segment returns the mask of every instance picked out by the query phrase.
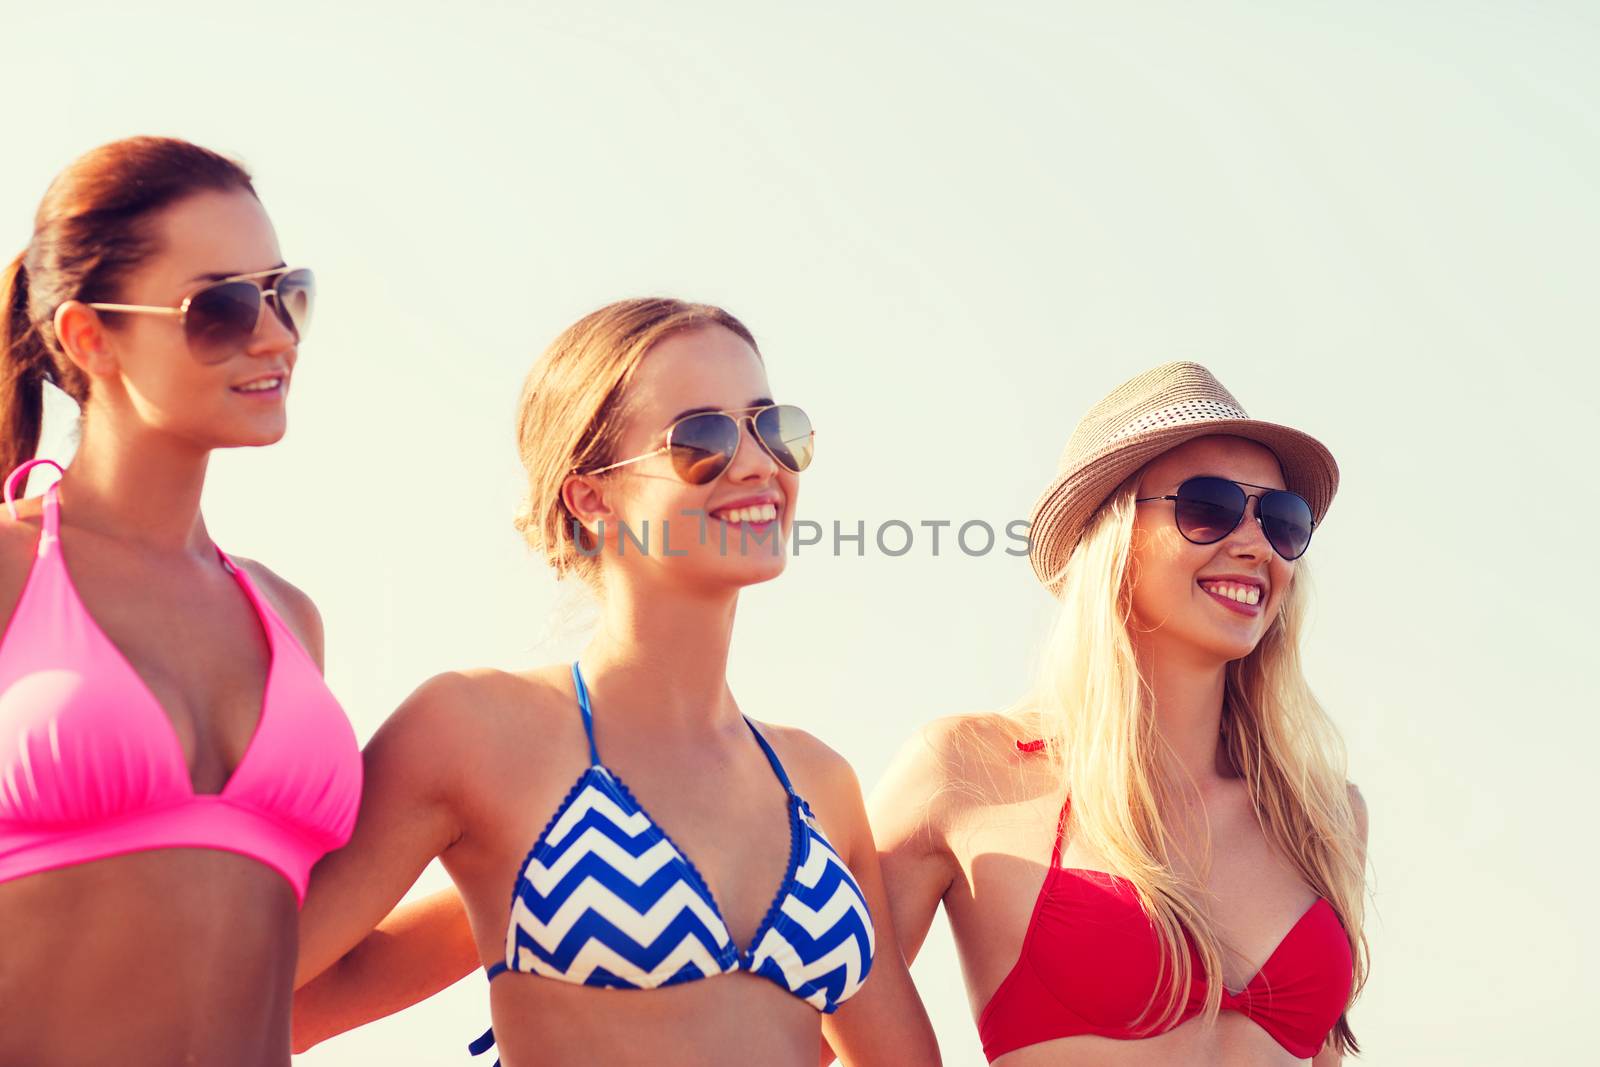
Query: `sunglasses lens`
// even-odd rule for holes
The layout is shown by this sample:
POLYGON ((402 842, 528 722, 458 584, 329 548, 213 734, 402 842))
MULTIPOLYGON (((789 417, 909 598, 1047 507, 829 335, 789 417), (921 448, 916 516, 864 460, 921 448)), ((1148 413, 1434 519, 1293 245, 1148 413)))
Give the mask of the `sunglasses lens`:
POLYGON ((254 332, 258 321, 262 300, 262 291, 249 281, 233 281, 213 285, 199 291, 189 299, 185 320, 186 336, 191 352, 198 361, 208 364, 223 362, 243 349, 254 332))
POLYGON ((1258 512, 1263 532, 1275 551, 1286 560, 1294 560, 1303 554, 1309 545, 1314 527, 1311 509, 1308 503, 1297 494, 1285 490, 1266 493, 1258 502, 1258 512))
POLYGON ((690 484, 701 485, 711 482, 721 475, 731 462, 739 443, 740 427, 730 415, 709 412, 684 418, 673 427, 670 438, 672 463, 679 477, 690 484))
POLYGON ((812 424, 803 410, 793 405, 778 405, 759 412, 755 419, 755 427, 762 443, 779 463, 795 473, 803 471, 809 466, 814 454, 814 436, 812 424))
POLYGON ((1212 477, 1190 478, 1180 485, 1176 494, 1175 513, 1178 529, 1185 538, 1196 544, 1210 544, 1221 540, 1236 528, 1244 513, 1247 501, 1246 492, 1232 482, 1212 477))
POLYGON ((306 269, 295 269, 279 277, 273 287, 276 292, 275 309, 280 320, 299 339, 308 327, 314 303, 315 284, 312 272, 306 269))

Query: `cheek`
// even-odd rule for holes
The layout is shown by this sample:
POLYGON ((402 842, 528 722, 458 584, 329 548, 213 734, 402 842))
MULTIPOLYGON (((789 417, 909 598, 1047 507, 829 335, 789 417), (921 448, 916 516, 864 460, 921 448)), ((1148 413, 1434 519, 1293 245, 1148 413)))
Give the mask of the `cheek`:
POLYGON ((1267 612, 1263 612, 1263 619, 1270 623, 1282 606, 1291 590, 1296 570, 1295 564, 1275 557, 1269 569, 1269 579, 1273 588, 1267 612))
POLYGON ((120 332, 116 339, 115 354, 121 376, 147 394, 184 392, 203 382, 217 380, 218 369, 199 365, 189 354, 181 331, 173 321, 142 317, 140 321, 120 332))
POLYGON ((637 486, 624 503, 624 518, 636 525, 645 521, 658 528, 663 521, 675 527, 679 525, 692 526, 698 522, 697 515, 705 510, 708 499, 707 488, 687 485, 669 477, 636 479, 637 486))
POLYGON ((785 529, 791 528, 797 513, 797 508, 800 491, 800 476, 783 468, 777 476, 777 482, 785 502, 783 512, 783 524, 785 529))
POLYGON ((122 379, 129 392, 147 403, 173 422, 185 423, 208 419, 212 411, 227 401, 226 380, 218 369, 197 364, 184 352, 161 349, 139 353, 121 362, 122 379))
POLYGON ((1133 569, 1132 606, 1135 617, 1148 624, 1157 624, 1185 606, 1189 599, 1195 573, 1203 561, 1195 546, 1184 540, 1172 526, 1147 526, 1136 521, 1132 534, 1132 565, 1133 569))

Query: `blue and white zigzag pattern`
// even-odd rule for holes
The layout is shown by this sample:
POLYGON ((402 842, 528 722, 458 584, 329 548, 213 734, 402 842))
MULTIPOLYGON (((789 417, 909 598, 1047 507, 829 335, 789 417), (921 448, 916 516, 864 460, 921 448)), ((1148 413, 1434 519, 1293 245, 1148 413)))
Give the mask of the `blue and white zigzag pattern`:
MULTIPOLYGON (((696 870, 609 771, 596 764, 581 777, 526 860, 517 882, 506 943, 506 969, 592 986, 648 989, 741 970, 741 955, 705 883, 696 870)), ((777 893, 744 968, 770 980, 828 1014, 859 990, 871 967, 875 934, 865 898, 845 864, 823 835, 806 803, 791 793, 791 873, 777 893)))
POLYGON ((653 988, 737 970, 739 955, 709 893, 682 854, 603 767, 594 766, 583 775, 529 857, 518 879, 507 938, 507 968, 587 985, 626 988, 653 988))
POLYGON ((773 980, 826 1014, 834 1011, 860 988, 871 968, 874 949, 874 929, 866 900, 846 865, 820 831, 807 804, 797 799, 800 821, 800 859, 779 904, 751 954, 750 970, 773 980))

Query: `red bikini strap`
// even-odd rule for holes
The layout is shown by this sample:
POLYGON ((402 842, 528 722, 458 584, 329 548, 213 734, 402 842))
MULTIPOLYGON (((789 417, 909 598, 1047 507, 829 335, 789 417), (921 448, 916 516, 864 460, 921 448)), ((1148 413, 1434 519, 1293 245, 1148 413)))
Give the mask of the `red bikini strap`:
POLYGON ((1063 840, 1070 808, 1070 797, 1063 805, 1058 819, 1052 851, 1050 867, 1054 869, 1059 863, 1063 840))
MULTIPOLYGON (((1064 803, 1058 819, 1053 845, 1050 865, 1052 869, 1056 867, 1060 858, 1063 837, 1070 807, 1070 798, 1064 803)), ((1022 740, 1015 741, 1016 750, 1025 754, 1033 754, 1047 749, 1047 741, 1043 739, 1034 739, 1022 740)))

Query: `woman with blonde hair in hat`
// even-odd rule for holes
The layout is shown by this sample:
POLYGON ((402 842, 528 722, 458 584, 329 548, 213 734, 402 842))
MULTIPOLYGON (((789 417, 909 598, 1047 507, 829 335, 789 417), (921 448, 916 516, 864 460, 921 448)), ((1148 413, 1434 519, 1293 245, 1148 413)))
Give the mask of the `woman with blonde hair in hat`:
POLYGON ((941 902, 949 918, 988 1061, 1012 1067, 1226 1063, 1231 1065, 1332 1064, 1357 1048, 1345 1014, 1367 971, 1362 919, 1366 822, 1362 798, 1346 780, 1340 740, 1302 675, 1298 647, 1307 601, 1303 555, 1338 486, 1337 466, 1325 447, 1297 430, 1252 419, 1204 367, 1183 362, 1157 368, 1123 385, 1093 409, 1070 438, 1060 475, 1034 506, 1030 561, 1061 606, 1033 694, 1011 713, 956 716, 932 723, 909 743, 874 796, 872 808, 895 927, 909 958, 920 945, 941 902))

